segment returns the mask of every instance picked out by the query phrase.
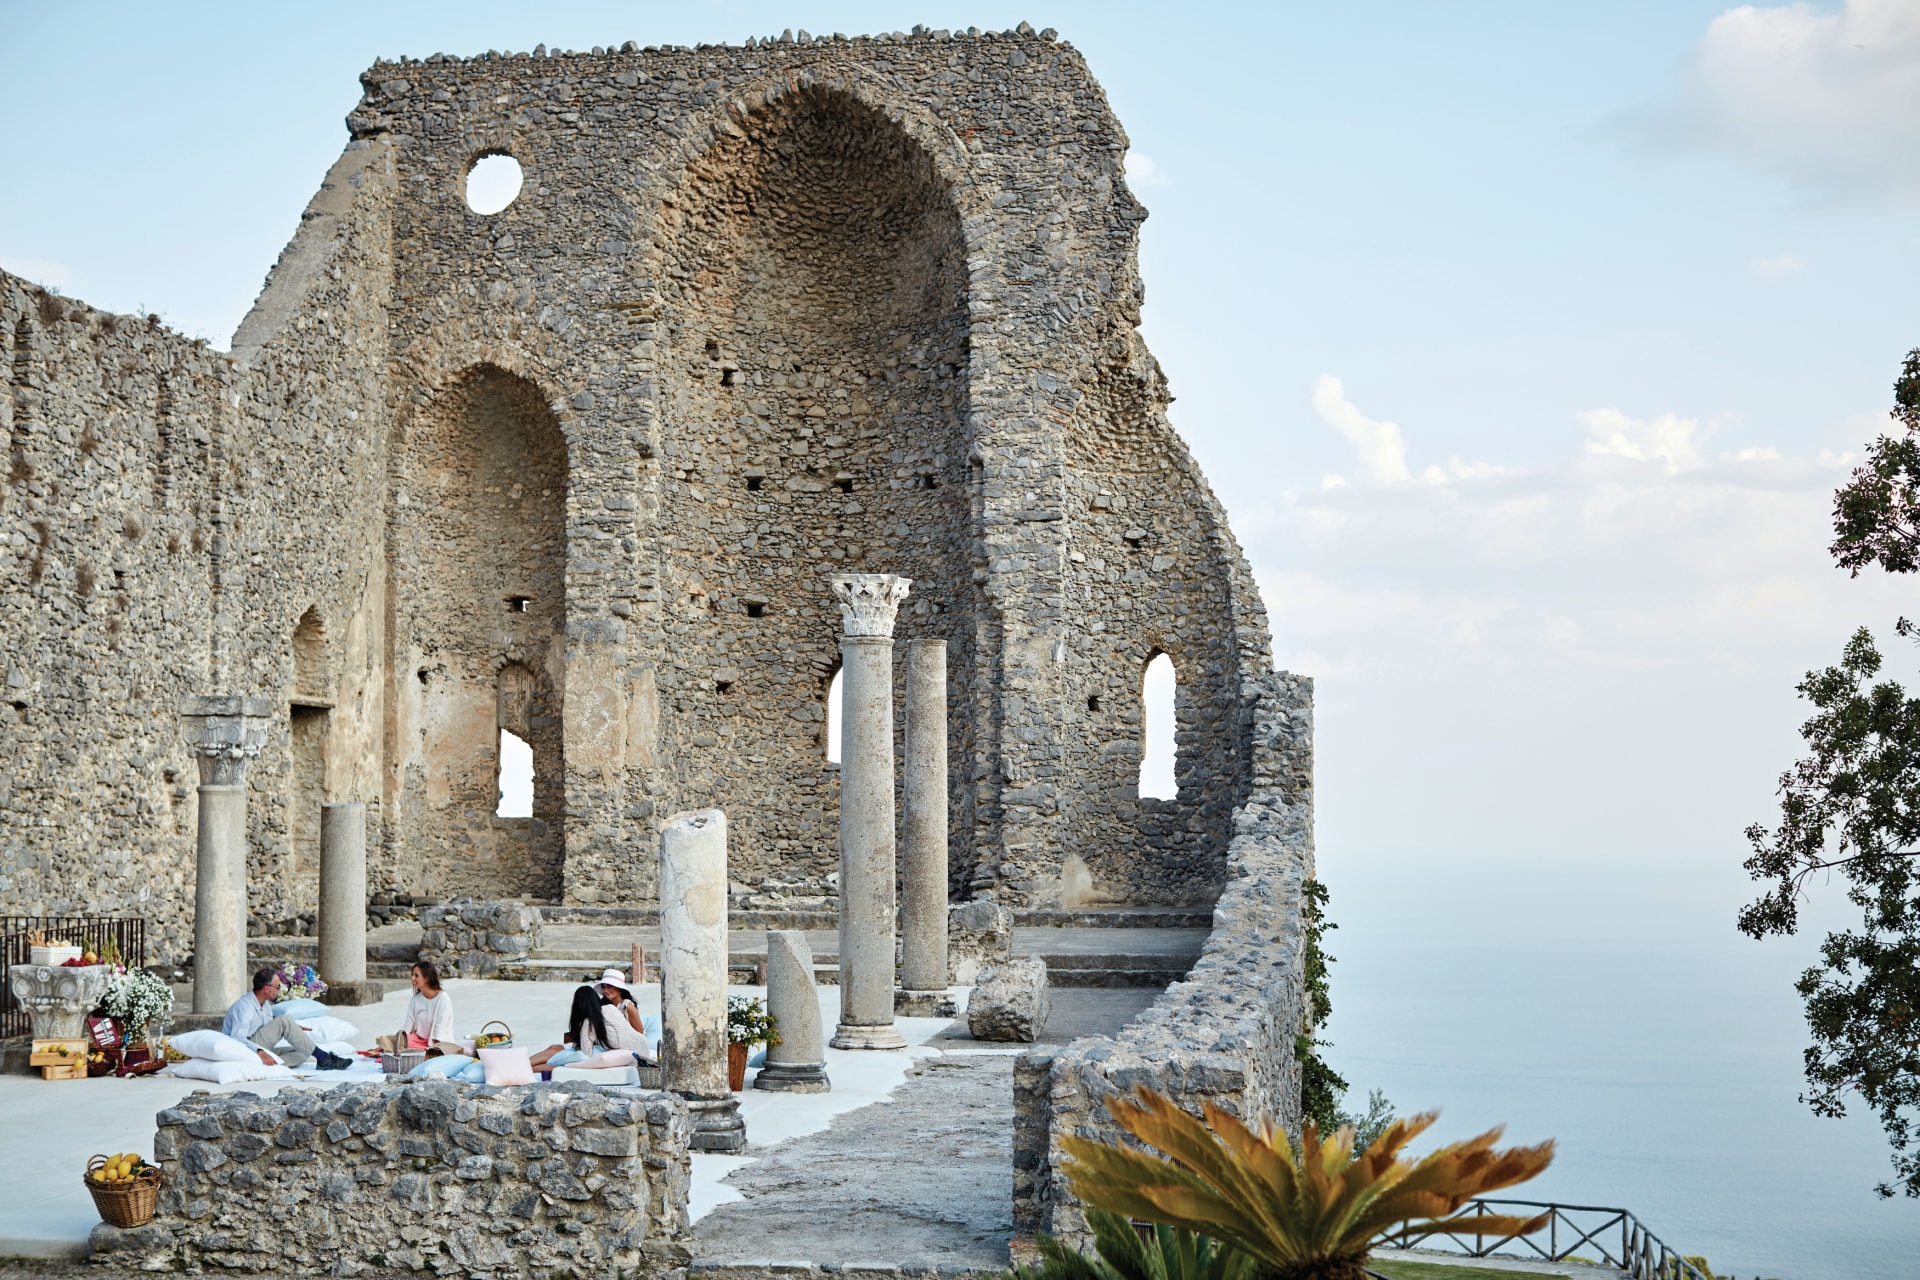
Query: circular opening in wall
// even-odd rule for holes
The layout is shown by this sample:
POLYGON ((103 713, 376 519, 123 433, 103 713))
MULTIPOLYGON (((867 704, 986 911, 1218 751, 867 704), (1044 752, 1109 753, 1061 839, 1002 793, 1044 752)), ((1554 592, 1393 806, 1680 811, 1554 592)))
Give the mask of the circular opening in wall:
POLYGON ((523 172, 520 163, 510 155, 496 153, 482 156, 472 164, 466 176, 465 191, 467 203, 474 212, 486 215, 498 213, 510 205, 520 193, 523 181, 523 172))

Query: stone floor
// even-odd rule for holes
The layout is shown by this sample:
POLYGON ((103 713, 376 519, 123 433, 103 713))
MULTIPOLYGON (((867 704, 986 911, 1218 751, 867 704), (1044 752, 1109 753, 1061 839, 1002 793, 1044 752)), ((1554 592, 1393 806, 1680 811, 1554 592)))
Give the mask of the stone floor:
POLYGON ((888 1099, 836 1116, 828 1130, 781 1143, 726 1179, 745 1198, 707 1213, 695 1227, 697 1259, 738 1265, 812 1263, 876 1266, 908 1263, 937 1266, 942 1273, 964 1268, 1005 1268, 1009 1263, 1013 1053, 951 1053, 920 1059, 888 1099))
MULTIPOLYGON (((1011 1061, 1021 1047, 985 1046, 966 1037, 962 1023, 932 1018, 899 1020, 910 1049, 883 1053, 828 1050, 832 1093, 811 1095, 746 1090, 740 1097, 751 1147, 743 1156, 695 1155, 691 1205, 697 1224, 720 1212, 754 1245, 755 1257, 805 1258, 828 1237, 807 1222, 839 1222, 848 1242, 830 1252, 861 1245, 865 1257, 910 1260, 923 1248, 955 1265, 1004 1266, 1011 1205, 1011 1061), (822 1191, 808 1202, 804 1170, 822 1191), (899 1236, 889 1240, 881 1228, 897 1223, 899 1236)), ((80 1177, 88 1155, 130 1150, 151 1156, 155 1113, 196 1089, 220 1087, 168 1076, 52 1083, 15 1074, 0 1080, 0 1217, 0 1258, 70 1259, 81 1256, 96 1215, 80 1177)), ((506 1021, 523 1044, 540 1046, 560 1037, 568 991, 550 983, 450 980, 458 1028, 470 1032, 491 1018, 506 1021)), ((1159 994, 1151 989, 1057 989, 1044 1039, 1053 1043, 1116 1030, 1159 994)), ((360 1029, 353 1043, 364 1047, 399 1023, 407 993, 395 990, 379 1004, 335 1011, 360 1029)), ((838 990, 819 992, 827 1026, 837 1017, 838 990)), ((658 986, 637 990, 643 1011, 657 1012, 658 986)), ((701 1240, 721 1240, 735 1229, 700 1226, 701 1240)), ((256 1083, 222 1091, 278 1092, 274 1086, 256 1083)), ((734 987, 739 994, 765 994, 762 988, 734 987)))

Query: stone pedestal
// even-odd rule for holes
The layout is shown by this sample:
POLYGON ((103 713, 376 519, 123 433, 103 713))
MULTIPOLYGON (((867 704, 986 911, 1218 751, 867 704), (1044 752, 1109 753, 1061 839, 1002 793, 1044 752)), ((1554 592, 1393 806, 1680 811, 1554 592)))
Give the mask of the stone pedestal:
POLYGON ((920 638, 907 644, 906 714, 901 861, 901 919, 902 953, 899 1011, 932 1014, 948 987, 948 814, 946 641, 920 638))
POLYGON ((366 895, 365 804, 360 802, 322 804, 320 828, 320 848, 318 947, 320 976, 330 985, 361 984, 366 980, 366 895))
POLYGON ((663 1087, 687 1099, 692 1115, 691 1149, 734 1153, 746 1147, 745 1127, 729 1085, 727 1066, 727 842, 725 813, 714 809, 679 814, 669 819, 661 834, 659 879, 661 947, 660 953, 662 1030, 660 1049, 663 1087))
POLYGON ((897 609, 911 585, 908 579, 886 574, 843 574, 830 580, 843 616, 839 940, 841 1014, 831 1045, 840 1049, 904 1049, 906 1043, 893 1024, 895 945, 895 840, 892 697, 892 632, 897 609))
POLYGON ((275 705, 268 699, 233 696, 202 696, 185 699, 181 713, 184 728, 200 769, 195 896, 193 1009, 197 1013, 222 1012, 247 991, 247 856, 246 767, 264 746, 275 705))
POLYGON ((820 1016, 811 953, 802 930, 770 930, 767 934, 767 967, 768 1008, 775 1020, 780 1043, 768 1047, 764 1064, 756 1076, 753 1087, 764 1090, 812 1093, 830 1092, 830 1082, 825 1071, 823 1028, 820 1016))
POLYGON ((110 967, 103 965, 73 966, 38 966, 30 965, 11 965, 8 972, 10 987, 16 1000, 29 1014, 32 1039, 83 1039, 87 1034, 84 1018, 99 1001, 110 967))

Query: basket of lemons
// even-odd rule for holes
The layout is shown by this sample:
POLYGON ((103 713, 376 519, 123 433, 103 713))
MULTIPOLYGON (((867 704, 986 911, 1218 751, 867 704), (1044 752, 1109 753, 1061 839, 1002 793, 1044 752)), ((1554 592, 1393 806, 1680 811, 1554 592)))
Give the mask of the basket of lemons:
POLYGON ((503 1048, 510 1047, 513 1042, 513 1034, 510 1028, 503 1022, 495 1020, 487 1023, 475 1037, 475 1049, 503 1048))
POLYGON ((116 1227, 129 1228, 145 1225, 153 1219, 162 1171, 135 1153, 121 1153, 111 1156, 95 1154, 88 1161, 84 1181, 103 1220, 116 1227))

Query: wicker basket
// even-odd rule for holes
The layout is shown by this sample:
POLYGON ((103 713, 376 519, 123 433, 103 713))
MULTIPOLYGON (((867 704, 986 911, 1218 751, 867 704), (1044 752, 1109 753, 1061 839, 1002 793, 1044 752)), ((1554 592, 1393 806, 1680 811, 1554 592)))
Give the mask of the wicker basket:
POLYGON ((513 1034, 510 1027, 502 1021, 495 1020, 487 1023, 475 1037, 476 1049, 483 1048, 495 1049, 511 1047, 513 1043, 513 1034), (501 1028, 498 1034, 491 1033, 489 1029, 495 1027, 501 1028))
POLYGON ((148 1224, 153 1218, 162 1177, 160 1169, 149 1167, 128 1181, 103 1185, 95 1182, 92 1175, 107 1164, 106 1155, 94 1154, 89 1160, 83 1179, 103 1220, 117 1228, 133 1228, 148 1224))
POLYGON ((383 1052, 380 1059, 383 1072, 388 1075, 406 1075, 426 1059, 426 1050, 403 1050, 396 1053, 383 1052))

